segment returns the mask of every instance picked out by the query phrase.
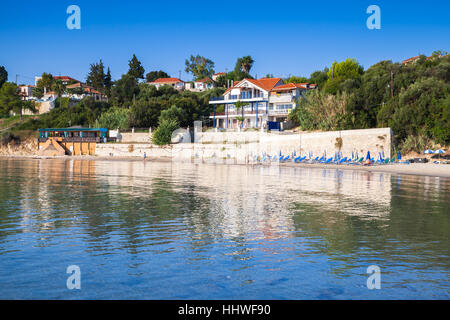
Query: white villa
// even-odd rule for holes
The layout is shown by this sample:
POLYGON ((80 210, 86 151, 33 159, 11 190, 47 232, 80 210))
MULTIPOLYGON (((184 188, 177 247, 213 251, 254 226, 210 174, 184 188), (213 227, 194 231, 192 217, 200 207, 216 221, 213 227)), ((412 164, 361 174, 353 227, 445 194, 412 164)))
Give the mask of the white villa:
POLYGON ((185 86, 185 82, 177 78, 160 78, 152 82, 148 82, 149 85, 154 85, 158 90, 160 86, 168 85, 178 90, 184 90, 185 86))
POLYGON ((29 100, 33 97, 33 93, 32 91, 35 86, 31 85, 20 85, 22 86, 18 86, 19 94, 23 100, 29 100))
POLYGON ((308 90, 315 89, 318 85, 305 83, 297 84, 292 83, 284 84, 282 78, 264 78, 260 79, 244 79, 226 90, 222 97, 213 98, 208 102, 214 106, 214 111, 210 116, 213 120, 213 126, 220 128, 236 128, 239 126, 238 117, 244 117, 243 128, 263 128, 283 130, 287 128, 287 116, 296 106, 296 99, 303 96, 303 93, 308 90), (236 110, 235 105, 238 100, 247 104, 240 110, 236 110), (215 112, 216 105, 225 105, 225 111, 220 113, 215 112))

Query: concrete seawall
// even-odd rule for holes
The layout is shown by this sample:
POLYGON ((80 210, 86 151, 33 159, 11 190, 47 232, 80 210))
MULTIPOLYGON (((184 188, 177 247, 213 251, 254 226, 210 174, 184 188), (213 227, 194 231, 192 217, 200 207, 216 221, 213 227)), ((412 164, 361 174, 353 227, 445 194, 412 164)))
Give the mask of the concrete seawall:
POLYGON ((369 150, 374 157, 383 151, 386 157, 391 157, 392 132, 390 128, 353 130, 326 132, 293 134, 257 132, 195 132, 195 143, 180 143, 162 147, 146 143, 115 143, 97 144, 96 151, 96 156, 129 156, 143 157, 144 151, 148 157, 167 157, 179 160, 186 160, 197 159, 241 163, 245 162, 247 158, 264 153, 274 155, 280 152, 285 155, 291 154, 294 150, 298 155, 308 155, 310 151, 315 156, 321 156, 325 150, 328 156, 333 156, 335 152, 340 151, 345 156, 351 156, 352 152, 358 152, 360 157, 364 156, 369 150))

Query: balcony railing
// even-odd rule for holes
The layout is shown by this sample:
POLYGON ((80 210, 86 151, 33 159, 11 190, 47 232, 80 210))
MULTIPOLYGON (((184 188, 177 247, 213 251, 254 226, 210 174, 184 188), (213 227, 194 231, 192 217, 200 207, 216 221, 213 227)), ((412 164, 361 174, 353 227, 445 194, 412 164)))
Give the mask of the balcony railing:
POLYGON ((252 95, 251 93, 242 93, 239 95, 231 95, 223 97, 214 97, 210 98, 210 101, 216 101, 235 100, 244 100, 242 101, 253 99, 262 98, 266 98, 263 93, 257 94, 252 95))
MULTIPOLYGON (((270 110, 269 109, 267 113, 265 109, 263 110, 259 109, 258 112, 258 116, 269 115, 269 116, 274 115, 288 115, 291 109, 270 110)), ((242 116, 242 111, 228 111, 228 117, 229 116, 242 116)), ((244 117, 247 116, 252 115, 256 115, 256 110, 251 111, 251 110, 248 111, 244 110, 244 117)), ((227 114, 226 112, 216 112, 215 114, 216 118, 218 116, 226 116, 227 114)), ((210 113, 210 116, 213 117, 215 113, 210 113)))

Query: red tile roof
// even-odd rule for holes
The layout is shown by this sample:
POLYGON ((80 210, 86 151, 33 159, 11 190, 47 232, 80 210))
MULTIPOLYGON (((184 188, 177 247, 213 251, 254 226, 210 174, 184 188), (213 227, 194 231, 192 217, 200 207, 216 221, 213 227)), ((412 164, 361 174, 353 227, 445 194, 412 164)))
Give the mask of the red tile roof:
POLYGON ((290 90, 298 88, 303 89, 312 89, 316 87, 317 86, 316 84, 302 83, 287 83, 289 84, 285 84, 277 86, 272 89, 272 91, 281 91, 290 90))
POLYGON ((410 62, 412 62, 418 59, 419 59, 420 56, 417 56, 410 58, 403 61, 402 64, 406 64, 410 62))
POLYGON ((160 78, 158 79, 157 79, 154 81, 149 83, 170 83, 183 82, 183 81, 177 78, 160 78))
POLYGON ((200 82, 205 83, 210 82, 214 82, 212 79, 208 78, 204 78, 200 80, 196 80, 195 82, 200 82))
POLYGON ((279 78, 271 78, 251 79, 246 78, 236 83, 235 82, 234 86, 227 89, 224 94, 235 88, 242 82, 246 80, 262 89, 266 91, 270 91, 283 79, 279 78))
POLYGON ((53 78, 57 80, 66 81, 70 81, 81 82, 73 78, 66 76, 54 76, 53 78))

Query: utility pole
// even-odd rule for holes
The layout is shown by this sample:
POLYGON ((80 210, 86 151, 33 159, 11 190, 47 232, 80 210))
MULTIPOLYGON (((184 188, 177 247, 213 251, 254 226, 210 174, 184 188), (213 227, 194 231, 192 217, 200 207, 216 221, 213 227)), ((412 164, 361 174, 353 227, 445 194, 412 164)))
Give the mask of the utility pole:
POLYGON ((179 78, 181 81, 181 70, 179 70, 179 78))
POLYGON ((18 76, 20 75, 16 74, 16 83, 15 81, 16 85, 18 85, 18 76))

